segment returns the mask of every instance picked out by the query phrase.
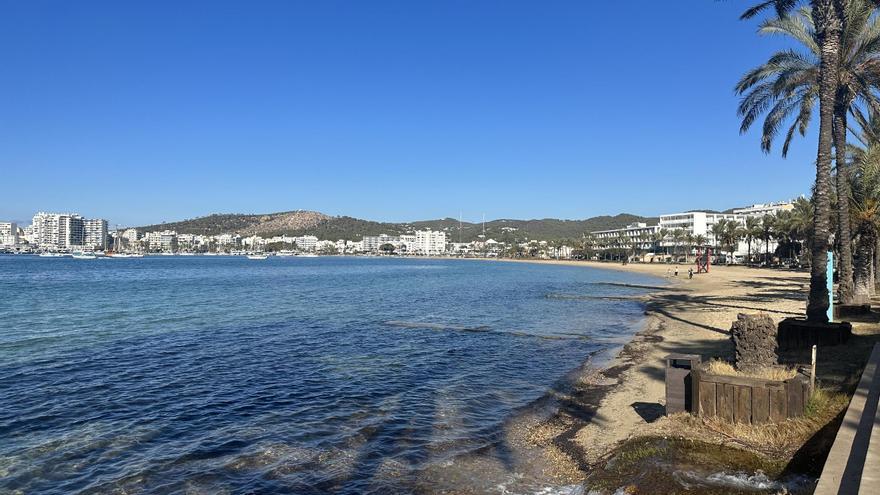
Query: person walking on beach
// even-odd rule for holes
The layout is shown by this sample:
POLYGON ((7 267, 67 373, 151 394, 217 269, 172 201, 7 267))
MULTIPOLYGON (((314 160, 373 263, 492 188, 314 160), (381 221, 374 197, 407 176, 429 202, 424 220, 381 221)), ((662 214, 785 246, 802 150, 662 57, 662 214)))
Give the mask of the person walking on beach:
POLYGON ((679 272, 679 268, 677 265, 674 270, 674 276, 677 277, 679 272))
POLYGON ((693 268, 689 268, 688 271, 688 275, 689 279, 692 279, 693 277, 693 268))

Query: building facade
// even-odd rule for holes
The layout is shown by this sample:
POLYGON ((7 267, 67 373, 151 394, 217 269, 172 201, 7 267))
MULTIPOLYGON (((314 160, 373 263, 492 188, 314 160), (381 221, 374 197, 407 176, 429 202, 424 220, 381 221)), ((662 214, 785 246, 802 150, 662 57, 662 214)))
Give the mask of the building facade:
POLYGON ((0 246, 15 246, 19 244, 18 225, 14 222, 0 222, 0 246))
POLYGON ((69 213, 55 213, 39 212, 32 218, 32 239, 39 248, 46 250, 67 250, 82 247, 84 240, 84 228, 83 219, 80 215, 69 213))
POLYGON ((637 222, 620 229, 614 229, 590 232, 600 245, 608 245, 616 243, 621 244, 616 247, 630 249, 634 247, 644 250, 653 248, 654 242, 654 235, 658 232, 660 227, 656 225, 648 225, 642 222, 637 222))
POLYGON ((426 230, 424 231, 416 231, 415 235, 414 250, 415 254, 430 255, 443 254, 446 250, 446 233, 437 231, 426 230))
POLYGON ((108 224, 106 220, 102 219, 83 219, 83 247, 88 250, 107 250, 108 244, 108 224))

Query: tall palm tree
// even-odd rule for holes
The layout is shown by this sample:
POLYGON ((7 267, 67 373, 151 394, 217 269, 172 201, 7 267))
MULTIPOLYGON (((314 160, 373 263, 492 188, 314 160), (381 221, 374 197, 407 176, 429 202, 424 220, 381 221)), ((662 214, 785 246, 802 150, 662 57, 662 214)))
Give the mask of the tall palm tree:
POLYGON ((760 236, 761 230, 761 219, 758 217, 754 217, 750 216, 745 219, 744 237, 748 246, 748 262, 752 263, 752 242, 760 236))
POLYGON ((873 266, 880 228, 880 143, 867 147, 855 163, 855 169, 851 179, 851 195, 853 210, 852 216, 856 245, 854 260, 854 302, 861 303, 868 303, 874 291, 873 276, 873 266))
POLYGON ((761 232, 760 236, 763 241, 764 239, 765 247, 765 263, 769 266, 770 259, 769 246, 769 241, 773 236, 775 229, 775 224, 776 216, 769 214, 761 218, 761 232))
POLYGON ((659 251, 660 249, 664 249, 664 260, 665 262, 665 247, 663 244, 669 234, 667 228, 659 228, 653 235, 653 241, 655 245, 655 252, 659 251))
POLYGON ((812 219, 813 211, 813 207, 810 201, 802 197, 795 200, 790 216, 792 241, 799 243, 801 256, 806 252, 805 248, 812 241, 812 227, 813 223, 812 219))
MULTIPOLYGON (((820 87, 821 40, 816 29, 811 9, 802 9, 799 14, 766 20, 758 31, 764 34, 782 34, 797 40, 809 50, 805 53, 790 51, 777 52, 767 63, 744 76, 737 87, 738 92, 750 91, 739 108, 744 121, 740 131, 745 131, 763 110, 762 105, 776 103, 765 119, 762 147, 767 153, 779 128, 792 114, 797 113, 786 135, 782 151, 784 157, 796 128, 803 136, 807 128, 820 87)), ((880 31, 872 2, 865 0, 847 0, 843 5, 843 27, 840 38, 840 54, 838 66, 839 82, 837 86, 832 129, 836 164, 837 221, 836 236, 839 253, 839 299, 844 303, 849 303, 852 296, 852 264, 846 150, 847 112, 859 113, 858 101, 872 108, 878 108, 877 99, 871 90, 880 78, 880 64, 876 61, 880 46, 880 31)))
MULTIPOLYGON (((814 241, 812 245, 812 257, 810 287, 806 318, 811 321, 827 322, 827 310, 829 305, 826 268, 828 241, 830 236, 831 190, 831 171, 834 113, 838 92, 838 68, 844 20, 844 0, 810 0, 811 9, 819 56, 818 96, 820 117, 814 198, 814 241)), ((771 7, 775 9, 778 16, 783 17, 797 5, 798 0, 765 0, 745 12, 741 18, 750 18, 771 7)), ((767 101, 767 106, 776 98, 767 101)))
POLYGON ((713 225, 710 229, 713 235, 715 242, 715 247, 717 251, 720 251, 721 249, 724 233, 726 229, 726 219, 721 219, 713 225))

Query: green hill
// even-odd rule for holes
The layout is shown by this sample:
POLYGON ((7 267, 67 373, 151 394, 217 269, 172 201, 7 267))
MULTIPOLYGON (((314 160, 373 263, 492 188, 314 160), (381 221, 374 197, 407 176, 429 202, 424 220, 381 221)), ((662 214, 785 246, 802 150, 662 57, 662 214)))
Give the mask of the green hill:
MULTIPOLYGON (((174 222, 138 227, 142 231, 172 230, 182 233, 213 235, 228 233, 269 236, 282 235, 316 235, 319 239, 336 240, 359 240, 365 235, 399 235, 417 230, 432 229, 446 232, 450 240, 468 242, 476 239, 483 233, 484 225, 479 223, 462 222, 460 232, 458 220, 450 218, 402 223, 384 223, 344 216, 334 217, 311 211, 298 210, 286 212, 263 214, 213 214, 208 216, 174 222)), ((539 219, 527 220, 505 219, 492 220, 485 223, 485 237, 503 241, 522 241, 527 239, 546 240, 580 237, 587 232, 619 228, 634 222, 656 223, 658 219, 623 213, 613 216, 601 216, 580 220, 539 219)))

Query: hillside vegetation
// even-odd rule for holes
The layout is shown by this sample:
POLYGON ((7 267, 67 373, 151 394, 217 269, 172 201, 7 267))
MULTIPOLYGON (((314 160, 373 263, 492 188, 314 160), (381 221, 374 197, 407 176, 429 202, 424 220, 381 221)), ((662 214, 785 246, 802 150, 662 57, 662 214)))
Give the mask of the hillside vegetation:
MULTIPOLYGON (((345 216, 333 217, 314 211, 297 210, 293 211, 264 214, 215 214, 188 220, 138 227, 142 231, 174 230, 180 233, 211 235, 226 233, 267 236, 284 235, 314 235, 321 239, 334 240, 359 240, 365 235, 398 235, 425 229, 445 231, 451 241, 470 242, 483 233, 484 224, 462 222, 460 232, 458 220, 451 218, 403 223, 388 223, 371 221, 345 216)), ((485 222, 486 237, 502 241, 522 241, 527 239, 548 240, 582 237, 586 232, 619 228, 634 222, 656 223, 657 219, 622 213, 614 216, 600 216, 582 220, 537 219, 531 220, 501 219, 485 222)))

